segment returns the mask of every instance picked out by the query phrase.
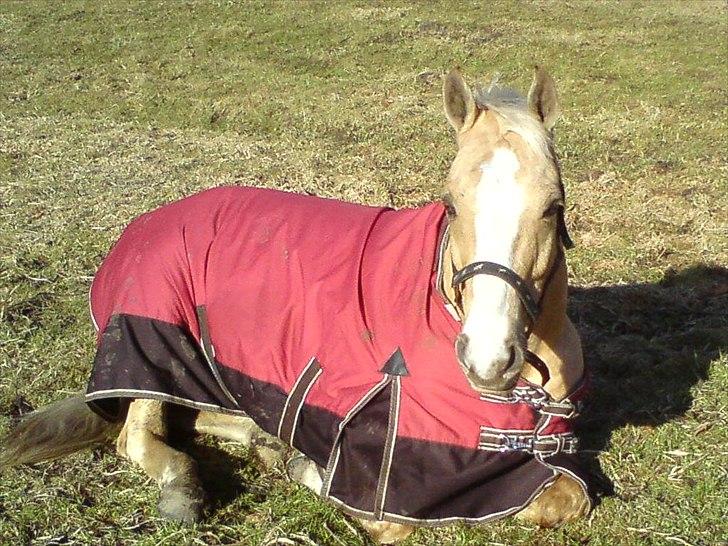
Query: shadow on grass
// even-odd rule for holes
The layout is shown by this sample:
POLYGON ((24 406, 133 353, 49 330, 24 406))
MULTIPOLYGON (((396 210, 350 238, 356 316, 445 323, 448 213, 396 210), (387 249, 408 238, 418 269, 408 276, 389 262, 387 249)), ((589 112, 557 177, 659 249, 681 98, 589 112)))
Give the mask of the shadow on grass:
POLYGON ((571 289, 568 312, 582 336, 585 360, 592 377, 592 390, 589 401, 579 422, 578 429, 587 462, 595 477, 597 495, 614 495, 614 489, 608 478, 602 473, 595 455, 608 447, 613 431, 626 425, 657 426, 692 412, 692 387, 708 377, 709 364, 728 348, 728 268, 698 265, 679 272, 668 271, 662 280, 654 284, 620 285, 571 289))
POLYGON ((208 510, 212 513, 245 496, 248 502, 260 503, 265 501, 265 489, 257 486, 265 466, 255 454, 247 450, 243 453, 232 453, 217 446, 216 442, 213 438, 195 434, 193 425, 198 412, 181 406, 175 406, 170 409, 173 413, 170 420, 173 425, 170 434, 170 445, 190 455, 198 464, 200 480, 207 495, 208 510))

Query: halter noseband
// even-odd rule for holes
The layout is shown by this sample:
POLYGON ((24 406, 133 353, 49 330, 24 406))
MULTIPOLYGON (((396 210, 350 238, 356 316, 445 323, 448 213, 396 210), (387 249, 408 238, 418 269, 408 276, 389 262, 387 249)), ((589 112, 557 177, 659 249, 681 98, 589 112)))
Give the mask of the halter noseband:
MULTIPOLYGON (((513 270, 501 264, 487 261, 469 263, 459 270, 455 270, 452 280, 452 287, 455 288, 476 275, 481 274, 494 276, 504 281, 514 289, 525 309, 533 325, 536 321, 540 312, 540 300, 536 300, 528 288, 525 281, 513 270)), ((564 217, 564 211, 562 207, 558 212, 557 225, 557 234, 564 248, 569 249, 573 248, 574 244, 568 233, 564 217)), ((544 287, 544 293, 563 257, 563 250, 559 245, 557 256, 547 277, 544 287)))
POLYGON ((456 287, 478 274, 482 274, 494 276, 504 281, 514 289, 524 307, 532 322, 535 322, 540 311, 539 304, 528 289, 524 281, 519 275, 509 268, 497 263, 485 261, 469 263, 454 274, 452 281, 452 286, 456 287))

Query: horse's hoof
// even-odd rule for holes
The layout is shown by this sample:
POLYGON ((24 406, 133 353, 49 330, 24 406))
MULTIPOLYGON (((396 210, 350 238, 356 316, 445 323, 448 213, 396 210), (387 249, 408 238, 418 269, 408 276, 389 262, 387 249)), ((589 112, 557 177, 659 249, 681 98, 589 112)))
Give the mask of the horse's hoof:
POLYGON ((387 545, 395 544, 407 538, 414 530, 412 526, 394 523, 378 521, 370 521, 359 519, 359 523, 367 532, 376 544, 387 545))
POLYGON ((289 479, 300 484, 304 476, 307 473, 312 462, 305 456, 300 454, 291 458, 286 465, 286 471, 289 479))
POLYGON ((284 444, 276 438, 273 437, 260 435, 254 439, 252 443, 254 447, 255 452, 260 460, 264 463, 267 468, 273 468, 284 463, 288 450, 288 446, 284 444))
POLYGON ((204 491, 197 485, 192 484, 178 485, 173 482, 162 489, 160 493, 160 499, 158 505, 159 512, 162 517, 188 524, 198 523, 202 518, 204 506, 204 491))

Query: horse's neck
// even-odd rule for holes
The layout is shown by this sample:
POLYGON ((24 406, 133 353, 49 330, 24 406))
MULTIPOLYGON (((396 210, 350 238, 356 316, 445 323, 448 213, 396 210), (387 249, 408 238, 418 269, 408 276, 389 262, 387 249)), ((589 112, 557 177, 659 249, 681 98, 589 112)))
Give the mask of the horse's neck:
MULTIPOLYGON (((566 315, 567 283, 567 274, 565 260, 563 260, 546 288, 543 296, 541 312, 529 339, 529 349, 539 356, 548 367, 550 378, 544 388, 554 399, 560 400, 574 390, 581 380, 584 370, 580 339, 573 325, 566 315)), ((456 302, 456 294, 452 284, 454 269, 449 242, 444 251, 442 284, 441 289, 449 301, 456 302)), ((541 373, 530 365, 526 364, 522 373, 523 378, 540 385, 542 381, 541 373)))

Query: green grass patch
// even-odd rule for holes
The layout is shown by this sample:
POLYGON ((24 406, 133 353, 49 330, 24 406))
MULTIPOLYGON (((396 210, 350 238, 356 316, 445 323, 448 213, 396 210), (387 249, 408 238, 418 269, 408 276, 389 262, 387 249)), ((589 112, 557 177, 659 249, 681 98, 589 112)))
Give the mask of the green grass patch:
MULTIPOLYGON (((525 91, 534 62, 546 63, 558 82, 564 114, 556 132, 569 199, 568 221, 578 246, 569 255, 573 292, 569 310, 582 334, 595 385, 593 400, 580 425, 590 464, 612 491, 588 519, 555 531, 538 530, 510 520, 477 528, 455 527, 418 531, 406 544, 605 544, 716 544, 728 537, 726 489, 728 356, 727 234, 728 9, 724 1, 442 2, 0 2, 0 412, 8 418, 23 399, 36 407, 84 387, 95 344, 85 302, 91 277, 111 244, 131 218, 160 204, 218 184, 244 184, 273 187, 374 204, 417 205, 438 197, 455 147, 441 108, 441 77, 452 65, 461 65, 470 80, 489 81, 494 72, 525 91)), ((366 544, 365 535, 339 512, 229 444, 202 441, 188 447, 202 459, 214 507, 204 524, 189 529, 158 519, 156 486, 107 447, 43 465, 9 471, 0 476, 0 543, 138 544, 263 544, 278 536, 302 535, 319 544, 366 544)))

